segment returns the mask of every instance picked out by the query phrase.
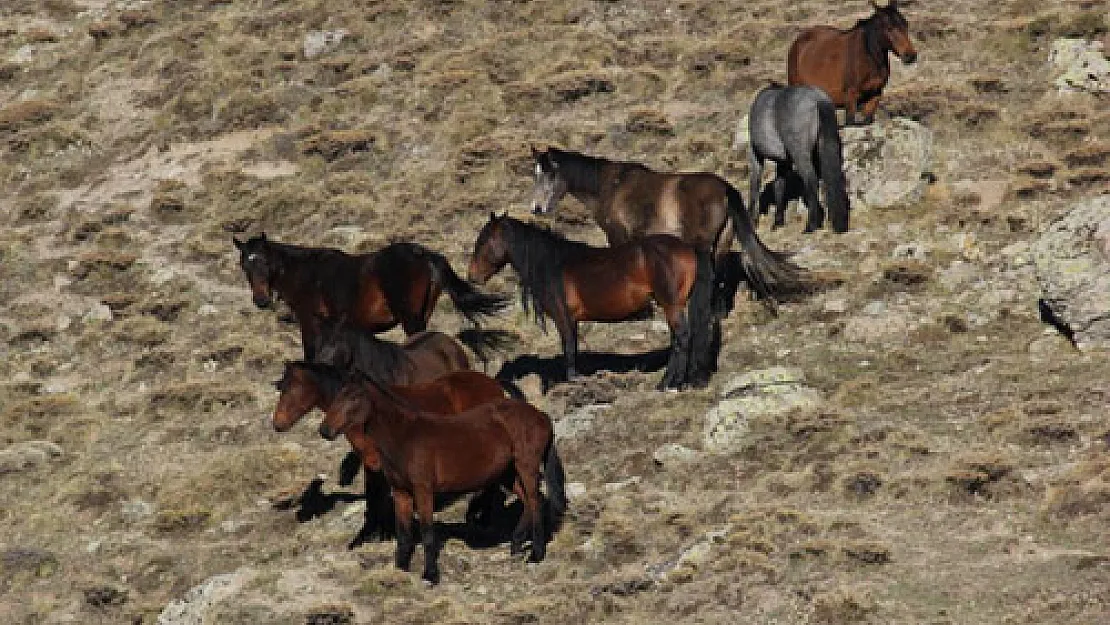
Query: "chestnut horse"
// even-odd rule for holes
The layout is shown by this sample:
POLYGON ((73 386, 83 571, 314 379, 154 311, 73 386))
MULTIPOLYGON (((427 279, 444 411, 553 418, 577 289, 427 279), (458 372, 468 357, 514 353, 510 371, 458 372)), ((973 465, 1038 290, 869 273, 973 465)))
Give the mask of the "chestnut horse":
POLYGON ((250 284, 254 303, 260 308, 271 308, 275 295, 288 302, 300 326, 305 359, 314 359, 319 332, 316 320, 320 317, 341 317, 370 332, 382 332, 400 324, 409 335, 424 331, 440 294, 446 292, 460 312, 475 325, 480 316, 498 313, 507 302, 501 298, 481 293, 460 279, 442 255, 414 243, 394 243, 374 253, 351 255, 336 249, 297 246, 270 241, 264 233, 244 241, 232 238, 240 253, 240 264, 250 284))
POLYGON ((742 250, 741 261, 750 285, 771 310, 775 310, 774 296, 798 292, 805 288, 804 272, 781 254, 769 250, 758 237, 740 194, 732 185, 713 173, 661 173, 637 163, 614 161, 550 147, 543 151, 532 150, 536 175, 532 203, 535 214, 550 213, 568 192, 588 207, 613 247, 650 234, 669 234, 713 255, 719 273, 735 232, 742 250))
POLYGON ((414 513, 419 516, 425 563, 422 579, 435 585, 439 580, 434 520, 434 494, 472 492, 495 487, 512 478, 521 498, 524 512, 512 535, 510 553, 522 554, 527 537, 532 540, 529 561, 538 562, 545 557, 546 541, 539 488, 541 468, 555 522, 566 509, 563 467, 555 447, 551 418, 523 400, 507 399, 486 403, 449 418, 419 409, 417 402, 371 380, 345 384, 325 410, 326 416, 319 433, 330 441, 343 432, 364 429, 374 441, 386 479, 392 491, 397 528, 396 566, 407 571, 415 546, 413 527, 414 513))
POLYGON ((508 263, 519 274, 523 307, 531 309, 541 326, 546 316, 552 318, 561 337, 568 379, 576 376, 577 328, 579 321, 621 321, 636 318, 654 299, 662 308, 671 332, 671 356, 659 388, 680 388, 688 385, 704 386, 715 369, 719 334, 719 320, 713 311, 714 271, 710 255, 670 235, 659 234, 631 240, 606 249, 568 240, 549 230, 505 216, 492 215, 477 237, 467 278, 482 285, 508 263))
MULTIPOLYGON (((286 363, 282 378, 274 384, 281 393, 272 417, 273 428, 279 432, 288 431, 306 414, 313 409, 325 410, 346 381, 346 373, 329 365, 299 361, 286 363)), ((505 397, 504 389, 498 382, 481 373, 470 371, 455 371, 430 382, 391 387, 392 392, 425 411, 448 415, 454 415, 476 406, 505 397)), ((387 485, 381 472, 381 461, 373 440, 363 428, 349 428, 343 431, 364 468, 366 509, 364 527, 347 547, 354 548, 367 539, 386 539, 394 534, 392 507, 387 485)))
POLYGON ((898 8, 896 0, 891 0, 885 7, 872 3, 874 13, 848 30, 842 30, 829 26, 817 26, 804 30, 793 42, 788 53, 788 80, 790 85, 810 85, 823 89, 838 107, 845 107, 847 124, 854 124, 857 110, 862 111, 864 124, 871 123, 883 90, 890 76, 888 52, 893 52, 906 64, 915 63, 918 54, 909 36, 907 21, 898 8))

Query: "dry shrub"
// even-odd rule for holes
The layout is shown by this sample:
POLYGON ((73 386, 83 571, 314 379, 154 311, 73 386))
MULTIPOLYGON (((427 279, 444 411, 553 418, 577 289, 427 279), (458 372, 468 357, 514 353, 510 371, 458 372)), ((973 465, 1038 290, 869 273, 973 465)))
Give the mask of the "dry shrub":
POLYGON ((1049 160, 1041 159, 1025 162, 1017 167, 1017 172, 1035 179, 1042 179, 1051 178, 1055 173, 1057 169, 1057 164, 1049 160))
POLYGON ((598 71, 573 71, 546 78, 540 82, 516 82, 505 85, 503 95, 507 105, 529 109, 557 104, 574 102, 593 95, 613 93, 618 88, 612 75, 598 71))
POLYGON ((1082 145, 1064 154, 1063 159, 1067 166, 1072 168, 1085 167, 1104 167, 1110 159, 1110 144, 1102 142, 1096 142, 1082 145))
POLYGON ((120 274, 130 270, 138 258, 135 254, 107 249, 100 249, 88 253, 79 258, 70 271, 71 276, 79 281, 95 281, 99 279, 106 279, 113 280, 120 274))
POLYGON ((121 29, 118 23, 105 20, 91 22, 86 31, 92 38, 98 42, 105 40, 119 33, 121 29))
POLYGON ((1038 196, 1053 191, 1053 183, 1049 180, 1040 179, 1029 177, 1019 177, 1011 182, 1010 192, 1015 198, 1023 200, 1031 199, 1038 196))
POLYGON ((42 123, 49 120, 56 115, 60 107, 54 100, 42 99, 25 100, 10 104, 0 110, 0 131, 16 131, 33 125, 42 123))
POLYGON ((1063 477, 1051 484, 1046 493, 1044 508, 1048 513, 1058 517, 1072 517, 1092 515, 1106 516, 1110 509, 1110 460, 1102 457, 1096 457, 1079 463, 1063 477))
POLYGON ((955 487, 958 494, 978 496, 989 498, 1008 493, 1013 491, 1018 479, 1013 475, 1014 465, 1009 459, 996 455, 985 455, 978 457, 973 457, 957 461, 944 475, 944 481, 955 487))
POLYGON ((58 34, 52 30, 45 28, 37 27, 26 30, 22 36, 29 43, 57 43, 60 39, 58 34))
POLYGON ((167 385, 151 393, 148 409, 158 416, 184 415, 194 420, 198 416, 250 405, 255 402, 255 397, 250 387, 242 384, 214 382, 189 382, 181 384, 167 385))
POLYGON ((119 342, 146 348, 152 348, 160 345, 168 341, 172 334, 172 327, 150 316, 138 316, 124 319, 117 323, 113 334, 119 342))
POLYGON ((332 161, 352 153, 372 151, 380 139, 379 135, 374 131, 363 129, 351 130, 325 130, 312 133, 300 142, 300 151, 306 155, 319 155, 327 161, 332 161))
POLYGON ((823 625, 842 625, 867 621, 877 608, 874 602, 868 598, 852 591, 843 589, 838 589, 833 591, 817 594, 813 599, 813 611, 810 622, 823 625))
POLYGON ((1089 167, 1070 171, 1065 175, 1065 179, 1071 187, 1084 188, 1092 188, 1101 186, 1110 183, 1110 170, 1098 167, 1089 167))
POLYGON ((625 123, 625 130, 631 133, 660 135, 665 136, 673 136, 675 131, 674 126, 664 113, 655 109, 641 108, 630 111, 625 123))

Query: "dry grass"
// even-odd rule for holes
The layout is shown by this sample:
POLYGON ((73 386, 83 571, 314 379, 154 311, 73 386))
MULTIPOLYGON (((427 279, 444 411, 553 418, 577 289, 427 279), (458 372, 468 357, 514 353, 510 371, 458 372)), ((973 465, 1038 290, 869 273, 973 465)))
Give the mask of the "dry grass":
MULTIPOLYGON (((1094 96, 1057 94, 1044 73, 1048 46, 1056 36, 1105 37, 1106 19, 1090 2, 1003 2, 986 16, 976 3, 907 8, 922 59, 913 69, 894 62, 882 114, 916 117, 934 130, 937 184, 915 205, 853 215, 853 232, 840 236, 759 230, 772 249, 802 250, 798 261, 842 278, 806 300, 784 304, 777 318, 742 297, 725 323, 721 371, 706 391, 656 394, 657 371, 602 373, 544 390, 534 374, 519 381, 531 400, 559 419, 600 404, 591 427, 559 444, 570 480, 583 486, 544 563, 535 567, 452 538, 441 555, 445 583, 432 591, 392 567, 390 543, 343 549, 362 517, 347 501, 303 524, 286 507, 319 472, 329 495, 343 447, 317 438, 313 418, 280 436, 267 423, 282 360, 301 355, 297 328, 252 305, 229 238, 263 230, 276 239, 365 251, 399 238, 427 244, 464 268, 477 229, 490 211, 524 215, 530 195, 530 145, 558 145, 667 168, 715 170, 744 189, 746 156, 729 151, 734 126, 756 89, 785 77, 782 58, 798 27, 821 23, 846 26, 866 12, 866 3, 561 2, 549 3, 416 2, 156 2, 83 14, 85 2, 16 0, 0 7, 0 179, 6 187, 0 210, 10 225, 0 239, 0 449, 47 440, 64 453, 0 479, 0 614, 5 622, 153 622, 164 605, 215 574, 254 570, 241 598, 219 607, 219 622, 708 622, 712 623, 1103 622, 1110 611, 1106 542, 1108 496, 1105 354, 1081 354, 1041 332, 1034 275, 1003 250, 1034 237, 1072 202, 1108 189, 1110 115, 1094 96), (825 399, 818 409, 750 418, 748 438, 731 454, 701 452, 705 414, 730 376, 774 365, 797 366, 825 399), (307 31, 347 29, 335 49, 305 59, 307 31), (687 464, 658 464, 652 453, 669 442, 698 451, 687 464), (922 257, 894 258, 900 243, 921 244, 922 257)), ((644 322, 583 326, 582 344, 588 351, 636 353, 667 345, 665 329, 644 322)), ((516 309, 490 323, 521 335, 521 345, 490 368, 523 355, 557 356, 557 340, 516 309)), ((551 222, 561 233, 598 244, 604 239, 581 205, 567 199, 551 222)), ((444 302, 432 318, 435 329, 458 330, 458 315, 444 302)), ((516 278, 499 275, 489 288, 512 293, 516 278)), ((464 505, 454 504, 438 520, 460 523, 464 505)))

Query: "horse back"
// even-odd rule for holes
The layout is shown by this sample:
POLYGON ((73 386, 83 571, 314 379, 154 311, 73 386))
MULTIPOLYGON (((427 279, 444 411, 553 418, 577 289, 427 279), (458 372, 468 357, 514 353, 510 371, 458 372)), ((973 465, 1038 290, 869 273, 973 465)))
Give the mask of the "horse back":
POLYGON ((466 370, 452 372, 442 376, 433 381, 404 386, 394 386, 393 391, 398 395, 408 400, 422 410, 447 415, 455 415, 489 402, 504 398, 504 390, 500 383, 479 372, 466 370))
POLYGON ((470 369, 470 360, 463 346, 454 338, 441 332, 425 331, 409 337, 404 345, 404 350, 409 362, 408 376, 397 380, 397 384, 410 384, 433 381, 449 372, 470 369))

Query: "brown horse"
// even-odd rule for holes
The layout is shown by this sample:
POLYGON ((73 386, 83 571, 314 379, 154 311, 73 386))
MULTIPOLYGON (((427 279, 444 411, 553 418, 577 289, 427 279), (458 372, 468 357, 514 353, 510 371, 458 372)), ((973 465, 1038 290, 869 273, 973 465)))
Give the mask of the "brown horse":
POLYGON ((915 63, 918 54, 909 36, 907 21, 898 8, 896 0, 891 0, 885 7, 872 3, 875 12, 867 19, 859 20, 852 29, 842 30, 829 26, 817 26, 804 30, 791 45, 788 55, 788 79, 790 85, 810 85, 823 89, 838 107, 845 107, 847 124, 855 124, 857 108, 862 111, 864 124, 871 124, 883 90, 890 76, 888 53, 893 52, 906 64, 915 63))
POLYGON ((314 359, 319 331, 316 320, 321 317, 340 317, 370 332, 382 332, 400 324, 408 335, 424 331, 440 294, 446 292, 457 308, 467 319, 476 324, 479 317, 499 312, 507 302, 498 297, 482 294, 460 279, 442 255, 414 243, 394 243, 372 254, 350 255, 336 249, 297 246, 270 241, 264 233, 244 241, 232 238, 240 253, 240 264, 250 284, 254 302, 260 309, 272 306, 275 295, 288 302, 300 326, 305 359, 314 359))
MULTIPOLYGON (((346 381, 346 374, 331 365, 299 362, 286 362, 282 378, 275 385, 281 393, 272 417, 273 428, 279 432, 288 431, 306 414, 313 409, 325 410, 346 381)), ((498 382, 481 373, 470 371, 455 371, 433 381, 407 386, 391 386, 389 390, 422 410, 445 415, 455 415, 471 408, 506 397, 504 390, 498 382)), ((352 548, 362 543, 365 539, 386 538, 393 535, 393 514, 387 486, 381 471, 381 461, 373 440, 364 428, 347 428, 343 432, 362 463, 365 475, 366 518, 363 528, 348 546, 352 548)))
POLYGON ((345 384, 326 410, 326 417, 320 428, 321 435, 329 440, 353 429, 365 429, 374 440, 388 484, 392 490, 397 529, 396 566, 407 571, 414 550, 413 511, 419 516, 425 559, 423 579, 435 585, 439 580, 434 522, 434 494, 472 492, 499 486, 509 476, 517 484, 524 511, 511 539, 511 554, 521 553, 530 532, 531 550, 529 561, 538 562, 544 558, 546 545, 539 487, 541 467, 553 513, 558 517, 565 510, 564 473, 555 447, 553 429, 549 417, 526 402, 509 398, 487 403, 449 418, 418 409, 415 402, 374 382, 345 384))
POLYGON ((753 289, 774 311, 774 296, 801 291, 805 285, 803 271, 783 256, 768 249, 758 237, 740 193, 724 179, 709 173, 660 173, 637 163, 614 161, 550 147, 541 153, 533 148, 536 176, 533 195, 533 209, 536 214, 550 213, 568 192, 588 207, 613 248, 648 234, 669 234, 714 256, 719 270, 731 244, 734 230, 741 245, 743 267, 753 289))
POLYGON ((654 299, 662 308, 671 331, 671 357, 659 388, 677 388, 704 385, 715 368, 720 323, 713 311, 714 271, 710 255, 670 235, 651 235, 625 242, 610 248, 599 248, 568 240, 550 231, 509 217, 493 215, 478 234, 467 277, 481 285, 508 263, 519 273, 524 308, 532 310, 541 326, 546 315, 552 318, 561 337, 568 379, 576 376, 577 324, 582 321, 615 322, 637 317, 654 299))

